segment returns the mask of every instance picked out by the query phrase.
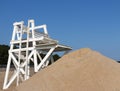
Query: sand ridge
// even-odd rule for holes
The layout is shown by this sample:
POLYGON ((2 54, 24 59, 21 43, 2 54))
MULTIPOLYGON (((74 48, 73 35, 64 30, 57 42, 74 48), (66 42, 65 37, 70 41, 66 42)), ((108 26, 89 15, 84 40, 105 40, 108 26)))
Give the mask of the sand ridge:
POLYGON ((56 62, 50 66, 44 69, 37 73, 32 77, 28 80, 26 81, 16 88, 16 91, 56 91, 120 91, 120 66, 118 63, 111 59, 106 57, 99 53, 88 48, 84 48, 70 53, 64 56, 56 62))

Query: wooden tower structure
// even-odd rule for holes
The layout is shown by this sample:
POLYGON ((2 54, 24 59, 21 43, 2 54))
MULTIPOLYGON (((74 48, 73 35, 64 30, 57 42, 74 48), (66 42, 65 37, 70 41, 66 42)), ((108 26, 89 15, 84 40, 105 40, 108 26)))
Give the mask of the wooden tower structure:
POLYGON ((35 26, 34 20, 28 20, 28 24, 29 25, 25 26, 23 21, 19 22, 16 22, 12 25, 14 26, 13 30, 12 39, 10 42, 10 48, 9 53, 8 62, 6 70, 5 78, 4 80, 3 89, 7 89, 13 82, 14 81, 16 81, 16 83, 18 86, 20 82, 25 80, 29 79, 30 75, 30 62, 33 62, 34 66, 34 72, 38 72, 40 70, 44 68, 48 65, 50 61, 53 62, 53 55, 52 57, 53 52, 58 52, 62 51, 66 53, 71 50, 71 47, 66 46, 62 45, 59 44, 58 41, 53 39, 49 37, 46 25, 35 26), (14 66, 14 72, 12 75, 8 74, 10 73, 10 69, 11 65, 14 66), (44 57, 41 57, 41 54, 44 54, 44 57))

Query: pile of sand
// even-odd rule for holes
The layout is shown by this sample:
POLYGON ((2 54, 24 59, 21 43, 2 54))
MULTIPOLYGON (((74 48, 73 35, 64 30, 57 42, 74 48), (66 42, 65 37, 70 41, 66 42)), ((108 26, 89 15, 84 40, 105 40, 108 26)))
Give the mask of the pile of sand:
POLYGON ((74 52, 72 52, 64 56, 56 62, 50 66, 44 69, 37 73, 32 77, 28 80, 24 82, 19 86, 16 89, 16 91, 120 91, 120 65, 116 62, 115 61, 104 56, 97 52, 87 48, 83 48, 74 52))
POLYGON ((2 91, 3 81, 4 76, 4 72, 0 71, 0 91, 2 91))

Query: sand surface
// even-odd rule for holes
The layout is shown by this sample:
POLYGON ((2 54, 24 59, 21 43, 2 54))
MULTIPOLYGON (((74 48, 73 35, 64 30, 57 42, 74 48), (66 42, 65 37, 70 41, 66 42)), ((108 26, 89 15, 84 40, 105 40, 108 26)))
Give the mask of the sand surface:
POLYGON ((0 91, 2 91, 3 81, 4 76, 4 72, 1 72, 0 70, 0 91))
MULTIPOLYGON (((53 64, 42 70, 34 75, 28 80, 19 85, 16 89, 13 88, 8 91, 120 91, 120 64, 111 59, 104 56, 99 53, 88 48, 84 48, 70 53, 64 56, 56 62, 53 64)), ((2 81, 0 79, 0 87, 1 85, 2 81)), ((0 73, 0 78, 2 77, 0 73)))
POLYGON ((85 49, 78 50, 74 52, 72 52, 66 55, 59 60, 55 63, 43 70, 34 75, 33 77, 22 84, 19 87, 18 86, 16 91, 56 91, 120 91, 120 65, 116 62, 115 61, 104 56, 97 52, 91 50, 87 48, 83 48, 85 49))
MULTIPOLYGON (((0 71, 0 91, 2 91, 4 91, 4 90, 2 90, 3 86, 4 79, 5 73, 5 68, 4 71, 0 71)), ((14 91, 15 87, 15 82, 14 82, 9 89, 5 90, 5 91, 9 91, 14 91)), ((10 71, 10 75, 13 74, 13 71, 10 71)))

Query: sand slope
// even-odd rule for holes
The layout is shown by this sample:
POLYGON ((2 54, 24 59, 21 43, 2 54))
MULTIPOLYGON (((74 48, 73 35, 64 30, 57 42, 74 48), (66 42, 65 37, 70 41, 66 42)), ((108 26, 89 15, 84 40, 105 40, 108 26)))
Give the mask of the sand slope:
MULTIPOLYGON (((3 72, 2 70, 0 73, 0 91, 14 91, 15 87, 15 82, 6 90, 1 89, 3 88, 4 77, 5 75, 5 68, 3 72)), ((10 75, 13 74, 13 71, 10 71, 10 75)))
POLYGON ((116 62, 115 61, 104 56, 99 53, 87 48, 83 48, 83 49, 78 50, 70 53, 66 55, 50 66, 44 69, 37 73, 32 77, 28 80, 23 83, 18 87, 17 86, 16 91, 120 91, 120 65, 116 62))

